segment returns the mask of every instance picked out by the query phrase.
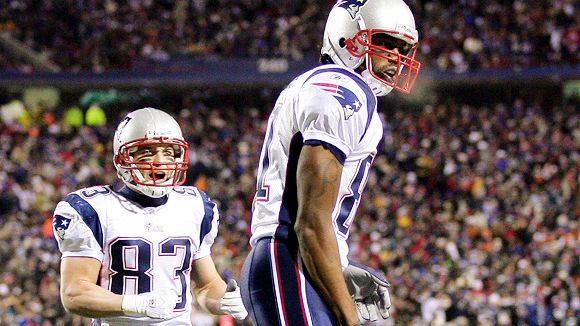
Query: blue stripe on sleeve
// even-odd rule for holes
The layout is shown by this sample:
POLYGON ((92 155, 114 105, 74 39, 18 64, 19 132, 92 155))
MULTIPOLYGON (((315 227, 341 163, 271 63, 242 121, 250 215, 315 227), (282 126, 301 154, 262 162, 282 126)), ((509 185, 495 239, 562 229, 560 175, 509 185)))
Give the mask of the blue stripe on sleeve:
POLYGON ((343 166, 346 159, 346 154, 341 150, 337 147, 327 142, 320 140, 314 139, 304 141, 305 146, 306 145, 321 145, 332 152, 334 155, 343 166))
POLYGON ((89 227, 93 234, 95 239, 100 246, 103 251, 103 233, 100 221, 98 214, 94 208, 83 198, 76 194, 70 194, 64 198, 64 201, 68 203, 82 218, 85 224, 89 227))
POLYGON ((201 224, 200 231, 200 245, 201 245, 205 236, 211 232, 212 227, 212 223, 214 216, 214 207, 217 205, 211 201, 205 192, 199 190, 203 201, 204 207, 204 216, 201 224))

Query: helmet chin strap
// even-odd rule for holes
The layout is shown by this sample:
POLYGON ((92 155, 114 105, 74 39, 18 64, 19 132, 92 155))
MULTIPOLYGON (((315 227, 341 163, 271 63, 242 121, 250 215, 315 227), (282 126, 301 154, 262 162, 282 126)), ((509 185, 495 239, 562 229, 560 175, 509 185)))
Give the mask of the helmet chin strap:
MULTIPOLYGON (((154 186, 138 185, 133 182, 132 178, 129 172, 128 180, 123 178, 124 183, 131 189, 137 192, 150 197, 154 198, 158 198, 162 197, 168 193, 174 187, 168 186, 154 186)), ((134 172, 137 177, 141 180, 145 179, 140 171, 136 170, 134 172)))
POLYGON ((374 78, 368 70, 369 69, 366 69, 360 73, 362 77, 371 89, 375 95, 379 97, 384 96, 390 93, 393 89, 393 87, 388 86, 374 78))
MULTIPOLYGON (((372 63, 368 54, 367 54, 364 61, 362 62, 361 66, 366 64, 367 68, 361 72, 361 75, 376 96, 380 97, 388 94, 392 91, 392 87, 388 86, 374 78, 369 71, 369 69, 372 69, 372 63)), ((359 15, 358 20, 359 30, 366 30, 366 25, 363 18, 359 15)))
POLYGON ((126 185, 131 189, 141 194, 154 198, 159 198, 164 196, 173 188, 171 187, 165 187, 143 186, 138 186, 130 182, 125 182, 126 185))

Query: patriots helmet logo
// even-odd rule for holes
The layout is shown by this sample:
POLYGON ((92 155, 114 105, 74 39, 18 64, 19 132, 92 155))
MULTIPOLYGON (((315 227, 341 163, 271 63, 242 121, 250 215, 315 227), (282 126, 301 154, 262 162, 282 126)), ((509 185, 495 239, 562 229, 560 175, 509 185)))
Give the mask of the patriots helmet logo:
POLYGON ((121 131, 126 127, 126 126, 133 118, 133 116, 129 115, 125 116, 123 120, 118 125, 116 134, 120 141, 120 137, 122 133, 121 131))
POLYGON ((56 214, 53 218, 53 229, 56 235, 62 240, 64 239, 65 232, 68 228, 70 225, 72 219, 66 218, 62 216, 56 214))
POLYGON ((338 101, 344 110, 344 114, 345 120, 348 120, 354 113, 359 111, 362 106, 361 102, 356 95, 356 94, 346 87, 334 84, 326 83, 313 83, 313 85, 317 86, 321 89, 332 94, 334 98, 338 101))
POLYGON ((361 7, 362 7, 366 4, 368 0, 339 0, 336 5, 337 7, 341 7, 348 11, 352 19, 354 20, 361 7))

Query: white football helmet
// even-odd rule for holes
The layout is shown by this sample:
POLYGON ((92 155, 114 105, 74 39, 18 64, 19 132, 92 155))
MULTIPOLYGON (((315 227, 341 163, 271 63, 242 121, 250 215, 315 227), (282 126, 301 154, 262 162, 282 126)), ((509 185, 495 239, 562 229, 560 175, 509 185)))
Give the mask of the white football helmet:
POLYGON ((416 52, 418 45, 418 33, 415 26, 415 21, 411 10, 403 0, 338 0, 329 15, 326 24, 321 52, 322 55, 328 55, 334 63, 355 69, 366 61, 366 69, 360 73, 377 96, 383 96, 389 93, 393 88, 406 93, 410 92, 419 72, 421 63, 415 59, 416 52), (373 71, 370 55, 383 57, 393 63, 393 69, 387 73, 373 71), (373 42, 373 36, 381 34, 389 38, 391 47, 384 43, 378 45, 373 42))
POLYGON ((188 143, 184 140, 180 127, 175 119, 165 112, 152 108, 143 108, 130 113, 120 122, 115 133, 113 143, 114 154, 113 161, 120 179, 130 188, 145 195, 156 198, 161 197, 168 193, 174 186, 182 184, 185 180, 188 167, 188 143), (172 146, 175 160, 171 162, 135 162, 132 155, 142 146, 149 146, 151 145, 172 146))

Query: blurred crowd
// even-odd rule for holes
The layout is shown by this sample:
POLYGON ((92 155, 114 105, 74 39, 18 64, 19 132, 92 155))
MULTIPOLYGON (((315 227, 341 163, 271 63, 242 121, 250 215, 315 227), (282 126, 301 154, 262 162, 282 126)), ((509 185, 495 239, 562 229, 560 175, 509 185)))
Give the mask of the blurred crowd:
MULTIPOLYGON (((385 124, 385 141, 375 162, 350 236, 351 258, 385 271, 392 285, 393 311, 387 325, 576 325, 580 312, 580 230, 580 116, 575 105, 546 104, 533 98, 514 97, 491 105, 479 105, 448 98, 412 109, 405 106, 388 107, 382 113, 385 124)), ((59 253, 51 231, 52 213, 57 202, 70 192, 82 187, 117 182, 112 162, 112 137, 116 124, 125 112, 109 110, 102 124, 69 124, 59 109, 31 116, 26 109, 20 115, 0 113, 0 156, 5 158, 0 173, 0 325, 85 325, 87 320, 64 313, 59 297, 59 253)), ((203 189, 218 203, 221 214, 220 230, 212 252, 221 275, 238 277, 248 246, 251 202, 255 191, 255 170, 271 101, 231 107, 225 102, 220 107, 185 95, 178 103, 168 103, 161 108, 172 112, 179 122, 190 145, 190 171, 187 183, 203 189)), ((215 325, 217 319, 196 311, 196 325, 215 325)))
MULTIPOLYGON (((4 32, 53 62, 66 71, 105 71, 131 68, 143 61, 154 63, 166 62, 176 57, 209 56, 240 57, 283 57, 298 60, 304 57, 317 57, 327 14, 334 1, 294 0, 197 0, 129 1, 111 0, 104 1, 72 0, 55 1, 7 0, 0 7, 0 34, 4 32)), ((508 67, 514 69, 539 66, 576 64, 579 58, 580 30, 577 7, 574 0, 505 1, 501 0, 478 1, 464 0, 455 1, 437 0, 429 1, 407 0, 415 14, 420 38, 419 59, 430 68, 445 71, 463 72, 483 68, 495 68, 508 67)), ((31 65, 21 58, 0 53, 0 68, 32 71, 31 65)))
MULTIPOLYGON (((394 311, 387 325, 577 325, 580 314, 580 117, 577 104, 548 104, 535 98, 515 97, 487 105, 449 98, 413 109, 393 107, 383 112, 386 139, 374 164, 351 236, 351 257, 385 271, 393 286, 394 311)), ((73 0, 53 1, 7 0, 0 5, 0 37, 10 36, 67 71, 105 71, 134 68, 142 62, 163 63, 175 58, 203 56, 242 57, 282 57, 296 60, 318 55, 325 18, 334 1, 293 0, 223 0, 101 1, 73 0)), ((0 110, 0 157, 4 157, 0 171, 0 325, 85 325, 88 320, 64 313, 59 297, 59 254, 51 229, 53 208, 68 193, 85 186, 117 182, 112 161, 112 135, 123 110, 93 111, 90 121, 79 107, 45 110, 14 104, 0 110)), ((578 64, 580 33, 577 5, 573 0, 505 1, 438 0, 430 1, 408 0, 417 20, 420 39, 419 58, 429 69, 463 72, 484 68, 520 68, 578 64)), ((187 96, 162 108, 175 114, 191 147, 188 183, 202 188, 219 204, 222 220, 213 255, 222 275, 238 277, 248 246, 250 211, 255 188, 255 169, 271 101, 233 106, 212 104, 187 96)), ((0 41, 0 70, 33 71, 29 61, 9 53, 0 41)), ((217 324, 215 318, 196 311, 196 326, 217 324)))

